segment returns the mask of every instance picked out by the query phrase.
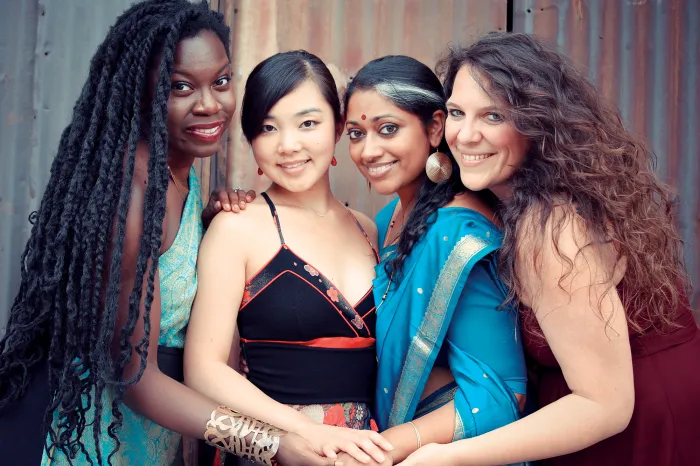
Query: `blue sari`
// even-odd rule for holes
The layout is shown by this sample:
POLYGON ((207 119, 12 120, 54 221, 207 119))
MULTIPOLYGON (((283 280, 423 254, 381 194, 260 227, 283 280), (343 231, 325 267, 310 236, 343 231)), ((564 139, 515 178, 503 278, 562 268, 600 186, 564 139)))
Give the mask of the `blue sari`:
MULTIPOLYGON (((453 400, 456 413, 453 441, 480 435, 519 419, 519 407, 514 393, 526 394, 526 371, 516 312, 510 308, 501 309, 507 292, 497 276, 494 254, 501 245, 502 236, 497 227, 476 211, 459 207, 439 208, 426 233, 415 246, 404 265, 400 281, 391 284, 383 263, 377 266, 374 293, 377 310, 376 336, 377 340, 378 372, 375 406, 375 417, 381 431, 412 420, 453 400), (456 381, 420 401, 433 366, 448 367, 456 381)), ((379 233, 379 245, 383 245, 389 222, 396 205, 398 199, 387 205, 376 217, 379 233)), ((394 247, 387 247, 380 251, 382 262, 391 257, 394 247)))

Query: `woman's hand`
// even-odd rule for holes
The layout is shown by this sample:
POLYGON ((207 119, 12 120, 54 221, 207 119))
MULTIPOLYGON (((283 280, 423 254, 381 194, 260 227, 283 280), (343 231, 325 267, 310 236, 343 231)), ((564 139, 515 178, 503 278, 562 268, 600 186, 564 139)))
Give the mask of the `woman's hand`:
POLYGON ((394 464, 391 454, 387 454, 384 462, 377 462, 371 459, 370 463, 363 463, 359 462, 353 457, 346 453, 342 452, 338 454, 337 461, 344 466, 393 466, 394 464))
POLYGON ((368 464, 372 459, 381 464, 387 459, 385 453, 393 450, 392 445, 378 433, 370 430, 356 430, 347 428, 325 425, 309 422, 302 426, 296 432, 310 442, 316 453, 332 458, 336 457, 338 452, 342 451, 348 454, 363 464, 368 464))
POLYGON ((280 438, 280 445, 275 458, 278 462, 286 466, 345 466, 343 462, 335 459, 321 456, 315 452, 311 444, 305 438, 293 433, 287 433, 280 438))
POLYGON ((410 455, 402 462, 397 465, 400 466, 456 466, 457 464, 455 456, 450 450, 450 444, 436 444, 434 443, 425 445, 410 455))
POLYGON ((246 191, 239 188, 217 187, 211 194, 209 201, 202 213, 202 220, 205 228, 207 228, 211 221, 220 211, 224 211, 237 213, 246 208, 246 204, 251 202, 257 197, 254 191, 246 191))

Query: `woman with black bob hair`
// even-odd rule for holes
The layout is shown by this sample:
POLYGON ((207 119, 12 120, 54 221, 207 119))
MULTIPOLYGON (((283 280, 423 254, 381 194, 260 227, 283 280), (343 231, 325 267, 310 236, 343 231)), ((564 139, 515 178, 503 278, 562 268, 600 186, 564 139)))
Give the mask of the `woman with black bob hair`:
POLYGON ((373 399, 375 374, 375 308, 372 295, 373 268, 378 262, 375 225, 365 216, 347 208, 336 199, 330 189, 329 169, 336 164, 334 150, 343 130, 340 103, 334 79, 321 60, 306 51, 279 53, 258 64, 247 79, 241 114, 243 133, 251 145, 260 175, 266 174, 273 184, 247 207, 245 216, 221 212, 212 221, 203 240, 198 261, 199 288, 189 324, 185 357, 185 383, 219 402, 307 439, 317 453, 333 458, 341 449, 359 462, 383 461, 391 445, 377 433, 368 408, 373 399), (247 379, 228 365, 237 326, 248 371, 247 379))
POLYGON ((382 433, 396 448, 390 453, 395 464, 426 443, 445 443, 481 434, 517 420, 526 389, 525 367, 516 313, 510 307, 500 308, 508 294, 495 274, 496 254, 502 239, 489 197, 481 197, 465 189, 444 138, 446 107, 441 82, 427 66, 407 56, 386 56, 366 64, 351 81, 345 95, 346 127, 350 140, 350 156, 372 188, 384 195, 399 195, 376 215, 381 260, 374 283, 374 295, 377 308, 377 348, 378 372, 374 413, 382 433))

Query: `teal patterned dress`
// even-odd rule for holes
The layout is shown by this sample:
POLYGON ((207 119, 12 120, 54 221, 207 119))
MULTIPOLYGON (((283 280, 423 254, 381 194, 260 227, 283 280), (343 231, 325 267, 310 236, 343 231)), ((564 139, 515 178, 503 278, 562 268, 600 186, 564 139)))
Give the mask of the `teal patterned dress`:
MULTIPOLYGON (((199 246, 203 235, 201 216, 203 206, 200 191, 200 186, 193 167, 190 172, 189 183, 190 193, 186 200, 179 229, 172 246, 161 256, 158 262, 161 294, 161 315, 159 345, 159 352, 164 349, 184 347, 186 329, 197 288, 196 264, 199 246)), ((121 411, 124 417, 122 426, 118 433, 121 444, 120 449, 110 458, 113 466, 145 465, 154 466, 169 466, 175 457, 181 438, 180 434, 168 430, 148 419, 133 412, 125 405, 121 405, 121 411)), ((101 419, 101 431, 100 448, 103 459, 103 464, 107 464, 107 456, 114 450, 115 442, 107 435, 106 431, 112 419, 111 409, 103 409, 101 419)), ((82 440, 94 464, 98 464, 95 455, 96 450, 90 426, 94 418, 94 410, 86 414, 88 425, 84 431, 82 440)), ((45 452, 42 459, 42 466, 61 466, 70 464, 67 458, 59 451, 55 450, 50 459, 45 452)), ((75 465, 91 464, 83 453, 79 453, 72 462, 75 465)), ((107 388, 103 397, 103 406, 111 406, 112 394, 107 388)))

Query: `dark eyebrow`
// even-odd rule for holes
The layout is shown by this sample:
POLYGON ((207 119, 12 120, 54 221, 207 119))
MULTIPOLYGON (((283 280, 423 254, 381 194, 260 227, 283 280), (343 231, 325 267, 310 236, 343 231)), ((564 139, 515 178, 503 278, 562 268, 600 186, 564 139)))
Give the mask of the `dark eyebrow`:
MULTIPOLYGON (((316 112, 320 112, 322 111, 318 108, 308 108, 295 113, 294 117, 297 117, 305 115, 316 112)), ((276 117, 272 115, 269 114, 264 117, 264 120, 271 119, 276 119, 276 117)))
POLYGON ((391 114, 384 114, 376 116, 371 120, 374 122, 376 122, 384 118, 393 118, 401 121, 405 121, 403 119, 395 115, 391 114))
MULTIPOLYGON (((502 111, 499 107, 492 105, 484 107, 483 107, 477 110, 480 112, 486 112, 495 111, 499 112, 502 111)), ((457 104, 451 101, 449 101, 445 104, 448 106, 456 108, 460 110, 461 110, 461 107, 457 104)))
MULTIPOLYGON (((194 77, 189 73, 183 70, 179 69, 174 69, 173 75, 174 74, 179 74, 187 77, 191 79, 194 77)), ((228 62, 220 68, 216 73, 217 75, 221 73, 225 70, 231 67, 231 64, 232 63, 228 62)))
POLYGON ((318 108, 307 108, 296 113, 294 116, 297 117, 309 114, 309 113, 320 112, 322 111, 318 108))
MULTIPOLYGON (((395 115, 391 114, 383 114, 375 117, 370 121, 375 122, 376 122, 384 118, 393 118, 401 121, 405 121, 403 119, 395 115)), ((347 121, 346 122, 346 126, 349 125, 355 125, 359 126, 361 125, 357 122, 353 120, 349 120, 347 121)))

